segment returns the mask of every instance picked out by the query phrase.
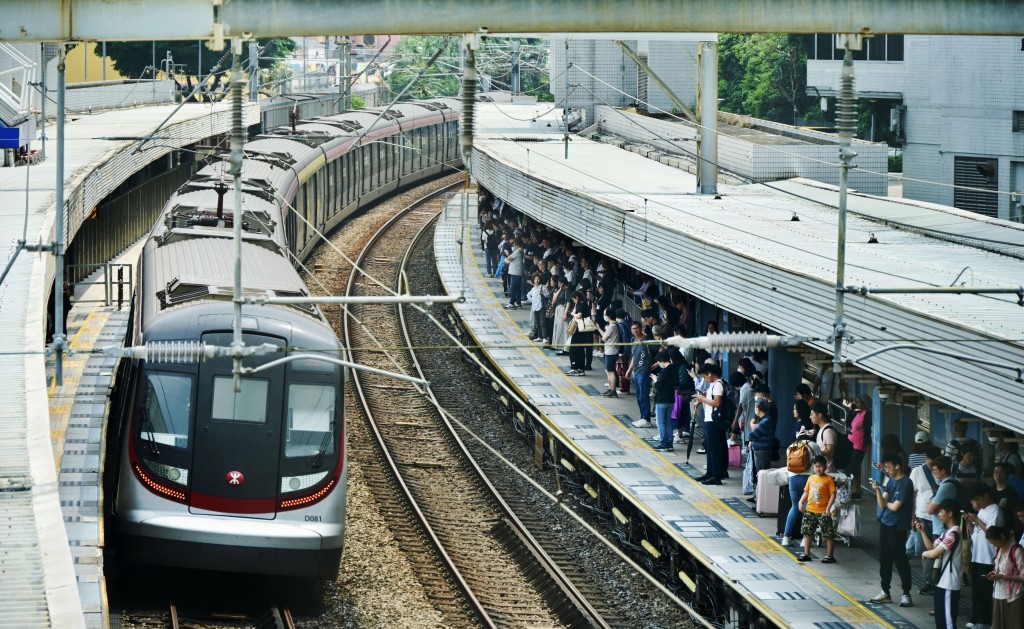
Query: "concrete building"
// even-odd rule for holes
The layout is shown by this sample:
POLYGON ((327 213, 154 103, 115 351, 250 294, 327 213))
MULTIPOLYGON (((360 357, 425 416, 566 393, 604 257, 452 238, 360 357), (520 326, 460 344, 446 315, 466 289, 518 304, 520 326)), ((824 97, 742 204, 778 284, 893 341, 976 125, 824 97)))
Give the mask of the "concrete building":
MULTIPOLYGON (((888 112, 890 119, 878 124, 890 124, 904 146, 904 197, 951 206, 993 217, 1022 222, 1021 193, 1024 189, 1024 57, 1021 37, 890 35, 867 39, 865 49, 855 54, 856 95, 877 103, 874 111, 888 112)), ((838 94, 842 51, 835 48, 831 33, 809 36, 808 91, 829 100, 830 108, 838 94)))

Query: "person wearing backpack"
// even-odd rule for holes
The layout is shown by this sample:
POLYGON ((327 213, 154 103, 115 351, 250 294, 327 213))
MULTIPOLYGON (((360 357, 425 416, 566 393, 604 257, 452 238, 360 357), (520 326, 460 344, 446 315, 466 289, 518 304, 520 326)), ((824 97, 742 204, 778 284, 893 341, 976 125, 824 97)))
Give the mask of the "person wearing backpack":
MULTIPOLYGON (((936 446, 932 445, 924 451, 926 463, 911 470, 910 476, 915 495, 915 505, 914 514, 915 522, 923 523, 923 528, 929 538, 934 539, 932 518, 928 508, 938 487, 938 483, 931 471, 930 467, 941 454, 942 450, 936 446)), ((920 528, 915 525, 915 530, 911 531, 907 539, 906 550, 908 557, 921 555, 922 573, 926 584, 919 590, 919 594, 929 594, 933 592, 934 585, 931 581, 933 562, 926 559, 923 554, 926 549, 921 539, 920 528)))
POLYGON ((706 363, 700 367, 700 374, 708 385, 706 394, 697 394, 694 399, 702 405, 708 466, 707 473, 696 480, 706 485, 721 485, 727 473, 728 457, 727 436, 722 421, 715 421, 724 415, 726 419, 724 423, 726 427, 732 420, 732 415, 728 414, 728 397, 724 382, 721 379, 721 369, 716 364, 706 363))
POLYGON ((1024 627, 1024 597, 1022 597, 1022 581, 1024 581, 1024 548, 1015 542, 1012 531, 1008 528, 1000 526, 991 526, 986 533, 987 540, 996 548, 994 569, 984 577, 993 584, 993 600, 992 629, 1019 629, 1024 627))
POLYGON ((828 416, 828 409, 826 404, 822 402, 816 402, 811 408, 811 420, 817 428, 817 434, 816 441, 822 455, 826 457, 828 464, 826 468, 827 474, 836 472, 835 458, 839 439, 838 431, 832 426, 828 416))
POLYGON ((481 235, 481 240, 482 248, 485 254, 487 271, 488 277, 496 277, 499 243, 500 241, 496 231, 489 220, 484 225, 481 235))
POLYGON ((938 577, 933 594, 935 623, 936 629, 955 629, 959 608, 960 591, 963 585, 962 547, 962 534, 957 525, 960 519, 960 508, 954 500, 944 500, 939 506, 936 512, 945 530, 933 543, 931 536, 927 534, 923 527, 923 522, 918 521, 918 530, 927 549, 923 554, 924 558, 934 560, 938 566, 938 577))
POLYGON ((802 523, 802 514, 798 507, 800 499, 804 493, 808 479, 812 472, 811 461, 820 454, 820 450, 815 442, 809 439, 799 439, 788 446, 786 453, 787 472, 789 488, 790 505, 782 532, 782 546, 786 547, 790 545, 792 538, 796 537, 800 531, 802 523))

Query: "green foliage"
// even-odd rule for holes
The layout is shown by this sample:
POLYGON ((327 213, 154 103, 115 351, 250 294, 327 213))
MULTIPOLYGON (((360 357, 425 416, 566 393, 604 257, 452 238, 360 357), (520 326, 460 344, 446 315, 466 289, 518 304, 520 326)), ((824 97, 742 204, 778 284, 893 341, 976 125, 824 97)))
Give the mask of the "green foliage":
POLYGON ((719 93, 721 110, 790 124, 821 113, 814 98, 806 96, 806 51, 800 36, 780 34, 739 34, 727 33, 719 35, 719 93))
POLYGON ((352 95, 351 100, 351 106, 352 110, 356 110, 361 109, 365 107, 365 101, 363 98, 356 95, 352 95))
MULTIPOLYGON (((193 75, 199 74, 199 46, 203 45, 202 58, 203 67, 201 71, 205 74, 223 57, 225 59, 220 69, 230 68, 230 51, 215 52, 209 49, 206 44, 193 41, 155 41, 157 70, 165 59, 169 50, 175 65, 184 65, 186 74, 193 75)), ((115 69, 124 76, 131 78, 148 78, 152 76, 145 68, 152 64, 153 42, 133 41, 131 42, 108 42, 106 47, 107 55, 111 60, 115 69)), ((288 57, 296 47, 295 41, 289 38, 265 38, 256 40, 262 48, 260 57, 288 57)), ((269 69, 279 62, 269 59, 259 61, 261 69, 269 69)), ((247 68, 248 47, 242 52, 243 63, 247 68)), ((94 54, 102 56, 101 46, 95 46, 94 54)))
POLYGON ((903 156, 902 152, 897 154, 890 154, 888 157, 888 172, 893 173, 902 173, 903 171, 902 165, 903 161, 903 156))
MULTIPOLYGON (((459 56, 460 39, 437 36, 403 36, 391 52, 391 64, 384 83, 393 96, 399 94, 426 65, 435 52, 447 42, 445 50, 434 64, 406 94, 406 99, 430 98, 444 96, 453 97, 458 94, 461 83, 459 56)), ((520 87, 522 93, 534 95, 542 102, 554 101, 548 85, 548 49, 540 39, 520 39, 520 87)), ((511 81, 511 38, 487 37, 482 40, 481 47, 476 56, 478 76, 491 78, 492 89, 509 90, 511 81)))
POLYGON ((425 99, 444 96, 456 96, 459 90, 460 82, 459 73, 458 42, 455 38, 444 36, 405 36, 400 39, 391 52, 391 67, 385 74, 385 84, 395 97, 412 82, 442 45, 444 50, 432 68, 429 69, 407 93, 405 99, 425 99))

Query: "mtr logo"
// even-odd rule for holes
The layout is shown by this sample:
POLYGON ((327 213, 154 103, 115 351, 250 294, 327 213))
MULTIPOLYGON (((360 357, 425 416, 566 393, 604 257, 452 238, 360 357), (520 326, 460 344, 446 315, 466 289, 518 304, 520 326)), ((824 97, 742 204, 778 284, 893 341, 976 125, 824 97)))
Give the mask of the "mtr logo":
POLYGON ((244 475, 238 471, 231 471, 227 473, 225 479, 228 484, 234 486, 239 486, 244 483, 245 479, 244 475))

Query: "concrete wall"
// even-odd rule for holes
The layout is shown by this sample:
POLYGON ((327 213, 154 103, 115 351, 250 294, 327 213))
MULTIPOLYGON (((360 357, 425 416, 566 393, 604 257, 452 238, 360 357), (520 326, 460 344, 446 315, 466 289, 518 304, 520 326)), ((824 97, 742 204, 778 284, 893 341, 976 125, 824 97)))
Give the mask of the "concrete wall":
MULTIPOLYGON (((1024 132, 1012 132, 1013 111, 1024 111, 1021 39, 1017 37, 907 35, 905 39, 905 62, 855 61, 856 91, 860 93, 887 92, 902 98, 907 108, 905 119, 906 138, 903 193, 904 197, 946 205, 953 205, 954 158, 958 156, 990 158, 998 162, 998 190, 1003 192, 1024 191, 1024 132)), ((838 92, 840 61, 808 61, 808 84, 823 92, 838 92)), ((1008 194, 999 194, 997 218, 1017 218, 1021 211, 1008 194)))

